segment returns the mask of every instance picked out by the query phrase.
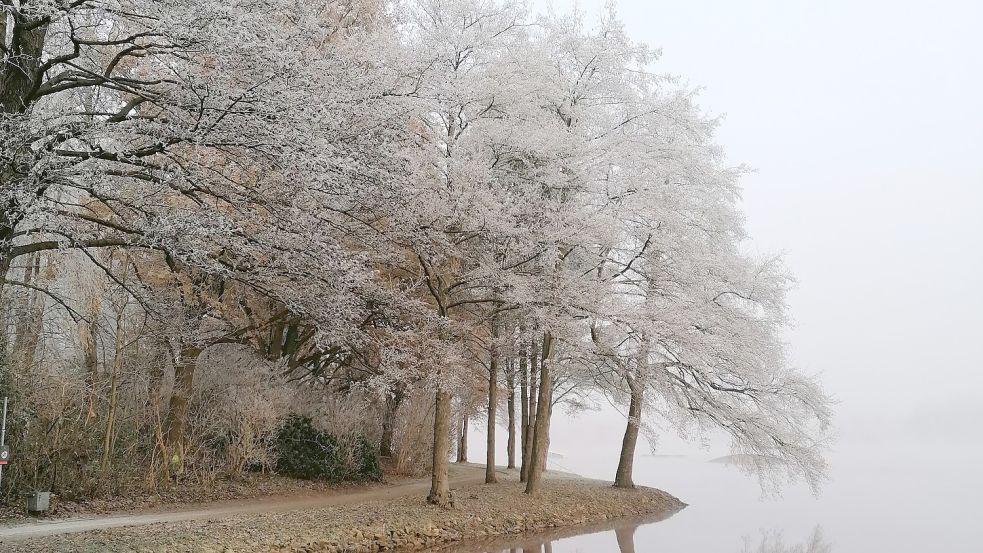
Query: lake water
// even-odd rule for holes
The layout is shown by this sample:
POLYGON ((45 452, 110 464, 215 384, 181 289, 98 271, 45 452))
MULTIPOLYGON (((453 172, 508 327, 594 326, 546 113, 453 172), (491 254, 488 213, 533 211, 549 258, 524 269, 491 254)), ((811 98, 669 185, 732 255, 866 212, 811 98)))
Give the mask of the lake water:
MULTIPOLYGON (((666 520, 636 526, 636 521, 619 528, 594 528, 580 536, 553 536, 542 540, 522 538, 473 551, 624 552, 651 553, 801 553, 920 552, 975 553, 983 551, 983 449, 978 439, 952 448, 935 444, 930 448, 881 443, 867 447, 857 443, 830 455, 830 479, 817 498, 802 484, 786 487, 778 497, 764 497, 758 481, 732 466, 709 462, 713 455, 656 456, 639 454, 635 463, 635 483, 665 489, 690 505, 666 520)), ((610 480, 616 460, 599 448, 577 447, 575 453, 555 457, 552 467, 610 480)), ((558 441, 572 443, 569 436, 558 441)))

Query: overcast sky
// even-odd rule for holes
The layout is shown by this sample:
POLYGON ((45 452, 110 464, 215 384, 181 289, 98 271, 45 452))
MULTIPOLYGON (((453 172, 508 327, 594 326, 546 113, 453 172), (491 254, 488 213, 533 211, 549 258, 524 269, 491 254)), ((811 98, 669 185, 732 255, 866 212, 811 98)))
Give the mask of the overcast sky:
MULTIPOLYGON (((840 441, 848 444, 906 440, 941 440, 966 443, 983 417, 983 365, 980 352, 983 327, 983 89, 983 3, 974 1, 846 0, 622 0, 618 9, 632 36, 664 51, 654 70, 681 75, 690 85, 704 87, 701 104, 709 114, 726 116, 718 137, 733 161, 751 164, 757 172, 745 178, 745 208, 755 250, 782 253, 799 282, 789 301, 797 325, 789 336, 792 359, 807 372, 820 373, 827 387, 841 402, 837 410, 840 441)), ((587 14, 599 14, 604 0, 582 0, 579 4, 587 14)), ((571 9, 574 1, 552 0, 556 9, 571 9)))

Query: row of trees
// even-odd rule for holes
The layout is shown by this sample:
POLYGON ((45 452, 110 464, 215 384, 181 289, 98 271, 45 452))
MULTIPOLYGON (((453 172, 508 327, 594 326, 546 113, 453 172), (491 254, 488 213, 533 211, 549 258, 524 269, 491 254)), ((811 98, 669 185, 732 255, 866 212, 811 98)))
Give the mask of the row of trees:
POLYGON ((740 168, 728 167, 712 138, 715 121, 700 113, 690 90, 649 70, 657 53, 632 41, 611 9, 590 29, 579 12, 533 18, 513 0, 291 1, 22 0, 1 3, 0 132, 0 275, 3 279, 5 385, 11 394, 42 371, 41 351, 57 353, 59 377, 75 378, 83 396, 103 385, 105 400, 89 400, 82 423, 101 419, 102 452, 112 452, 121 389, 134 393, 125 367, 147 366, 145 412, 160 421, 148 431, 165 475, 183 474, 188 457, 188 415, 202 358, 233 344, 278 374, 263 381, 276 390, 317 390, 310 403, 355 395, 374 407, 362 430, 378 437, 382 454, 391 454, 410 398, 432 393, 432 471, 431 502, 449 502, 447 470, 455 404, 463 411, 485 393, 489 448, 487 480, 492 483, 498 406, 504 386, 511 429, 517 421, 523 478, 530 493, 541 487, 553 407, 560 399, 606 395, 628 406, 629 415, 616 484, 632 487, 631 464, 643 419, 669 421, 681 431, 720 429, 767 474, 789 474, 815 485, 823 478, 822 436, 829 419, 828 400, 815 381, 787 367, 780 338, 788 278, 778 261, 748 256, 738 201, 740 168))

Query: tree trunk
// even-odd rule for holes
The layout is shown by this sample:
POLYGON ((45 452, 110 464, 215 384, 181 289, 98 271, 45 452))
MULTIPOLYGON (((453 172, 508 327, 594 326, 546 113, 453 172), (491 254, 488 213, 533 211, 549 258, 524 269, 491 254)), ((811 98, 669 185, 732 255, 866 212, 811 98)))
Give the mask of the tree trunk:
POLYGON ((391 458, 393 453, 393 442, 396 417, 399 408, 404 398, 403 384, 397 383, 392 394, 386 396, 382 426, 382 433, 380 443, 380 457, 391 458))
POLYGON ((456 463, 466 463, 468 455, 467 452, 468 424, 470 418, 466 415, 462 415, 462 420, 457 437, 457 454, 456 463))
POLYGON ((524 444, 523 451, 522 467, 520 474, 520 481, 524 482, 528 480, 528 475, 533 449, 534 433, 537 411, 538 380, 539 366, 539 358, 537 342, 534 339, 531 344, 529 355, 530 363, 529 404, 527 425, 526 432, 526 440, 524 444))
POLYGON ((154 440, 154 454, 152 458, 147 476, 148 482, 156 484, 160 475, 166 476, 166 445, 161 414, 162 392, 162 385, 164 377, 164 369, 162 363, 153 363, 150 371, 148 389, 148 409, 151 420, 152 429, 154 440))
MULTIPOLYGON (((10 18, 15 26, 6 33, 16 37, 20 40, 12 40, 10 46, 14 48, 7 55, 0 69, 0 111, 10 114, 27 112, 30 93, 34 87, 43 54, 48 24, 34 19, 10 18)), ((9 23, 5 16, 4 24, 9 23)))
POLYGON ((119 380, 122 372, 123 364, 125 324, 124 313, 121 311, 117 313, 116 330, 114 344, 114 357, 110 379, 109 403, 103 443, 103 452, 101 462, 101 472, 105 474, 109 469, 114 446, 114 439, 116 416, 118 401, 119 380))
POLYGON ((541 487, 542 475, 548 448, 548 439, 551 408, 552 376, 550 372, 550 362, 553 345, 552 335, 548 332, 544 334, 540 367, 539 387, 530 465, 527 476, 526 494, 533 494, 538 492, 541 487))
MULTIPOLYGON (((23 301, 16 308, 16 333, 12 352, 13 356, 13 363, 28 373, 32 371, 44 321, 44 301, 37 290, 27 289, 24 294, 23 301)), ((40 276, 41 258, 39 254, 35 253, 29 256, 24 270, 24 285, 43 287, 40 276)))
POLYGON ((632 477, 633 467, 633 462, 639 430, 642 407, 642 387, 629 375, 627 380, 631 394, 627 424, 623 440, 614 486, 622 488, 635 488, 632 477))
POLYGON ((515 403, 515 380, 514 365, 509 367, 507 375, 508 396, 507 397, 508 423, 508 438, 507 447, 508 461, 507 468, 512 469, 516 468, 516 436, 515 403))
POLYGON ((85 383, 87 407, 84 425, 88 426, 96 417, 96 384, 98 380, 98 323, 100 312, 99 296, 93 295, 90 301, 89 315, 90 321, 80 323, 80 334, 85 370, 85 383))
MULTIPOLYGON (((486 460, 485 483, 497 483, 495 471, 496 437, 498 393, 498 354, 496 346, 493 342, 491 349, 491 356, 489 366, 487 423, 486 460)), ((492 340, 497 340, 497 325, 493 324, 492 340)))
POLYGON ((174 369, 175 373, 174 386, 169 402, 168 411, 165 421, 165 466, 168 474, 173 477, 183 474, 185 467, 185 429, 187 416, 188 404, 192 393, 194 373, 198 356, 201 352, 201 348, 182 344, 179 353, 175 358, 174 369))
POLYGON ((520 351, 519 362, 520 402, 521 411, 520 424, 520 443, 521 449, 520 482, 524 482, 526 478, 527 462, 528 441, 529 417, 529 401, 528 378, 527 356, 523 345, 520 351))
POLYGON ((430 503, 442 506, 450 505, 450 495, 448 469, 449 439, 451 410, 451 394, 443 389, 438 388, 435 397, 434 432, 432 463, 432 485, 427 500, 430 503))

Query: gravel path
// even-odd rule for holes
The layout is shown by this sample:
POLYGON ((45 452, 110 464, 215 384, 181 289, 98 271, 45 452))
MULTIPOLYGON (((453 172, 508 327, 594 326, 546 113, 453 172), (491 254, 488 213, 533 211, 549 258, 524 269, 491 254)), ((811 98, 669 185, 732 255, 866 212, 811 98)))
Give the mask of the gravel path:
MULTIPOLYGON (((277 496, 198 504, 177 508, 118 513, 100 516, 94 515, 55 519, 43 519, 0 527, 0 544, 37 537, 84 532, 95 530, 194 520, 217 520, 237 515, 257 514, 311 509, 392 499, 417 494, 426 494, 430 485, 430 479, 412 479, 393 485, 367 485, 361 488, 347 488, 317 493, 307 493, 297 496, 277 496)), ((484 467, 475 465, 457 465, 452 467, 451 480, 453 485, 462 486, 484 482, 484 467)))

